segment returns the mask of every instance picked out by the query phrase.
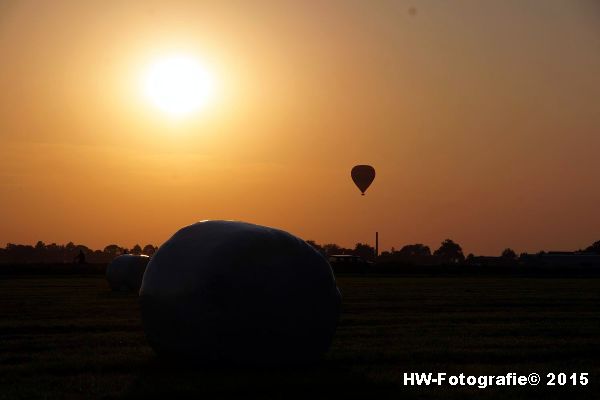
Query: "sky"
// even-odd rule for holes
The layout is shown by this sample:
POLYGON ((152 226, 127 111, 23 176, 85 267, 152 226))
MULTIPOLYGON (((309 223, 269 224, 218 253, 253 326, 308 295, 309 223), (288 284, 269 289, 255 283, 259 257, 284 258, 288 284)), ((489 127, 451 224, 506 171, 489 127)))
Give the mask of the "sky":
POLYGON ((419 242, 436 249, 446 237, 460 243, 466 253, 495 255, 508 246, 519 252, 546 250, 576 250, 600 239, 600 156, 600 3, 594 0, 420 1, 239 1, 217 2, 181 1, 0 1, 0 243, 75 242, 99 249, 108 244, 161 244, 182 226, 206 219, 233 219, 281 228, 307 239, 353 247, 356 242, 374 243, 374 231, 379 231, 381 250, 419 242), (197 60, 215 76, 215 95, 202 109, 183 118, 174 118, 158 110, 143 93, 140 82, 149 65, 171 54, 185 54, 197 60), (373 164, 378 174, 364 197, 352 183, 349 170, 356 164, 373 164))

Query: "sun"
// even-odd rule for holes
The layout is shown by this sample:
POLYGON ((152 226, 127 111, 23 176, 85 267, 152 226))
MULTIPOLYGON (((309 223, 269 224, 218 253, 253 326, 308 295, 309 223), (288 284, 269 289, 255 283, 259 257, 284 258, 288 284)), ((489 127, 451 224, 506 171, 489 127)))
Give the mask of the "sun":
POLYGON ((173 117, 187 116, 198 111, 210 103, 214 96, 215 80, 210 71, 195 58, 187 55, 172 55, 157 60, 150 65, 143 76, 142 87, 145 97, 160 110, 173 117))

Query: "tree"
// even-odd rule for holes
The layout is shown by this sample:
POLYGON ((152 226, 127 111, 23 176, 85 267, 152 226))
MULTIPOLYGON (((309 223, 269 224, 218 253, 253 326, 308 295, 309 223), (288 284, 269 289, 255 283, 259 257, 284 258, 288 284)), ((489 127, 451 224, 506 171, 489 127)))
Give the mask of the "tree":
POLYGON ((113 258, 119 255, 123 254, 123 249, 119 246, 115 244, 110 244, 112 245, 107 245, 104 249, 104 253, 113 258))
POLYGON ((515 260, 517 257, 517 255, 515 251, 510 248, 505 248, 501 254, 501 257, 508 260, 515 260))
POLYGON ((48 245, 47 244, 46 248, 49 252, 56 253, 59 251, 60 251, 60 246, 55 243, 52 243, 48 245))
POLYGON ((149 256, 151 256, 156 252, 157 248, 151 244, 146 244, 148 245, 145 245, 141 253, 149 256))
POLYGON ((135 244, 131 250, 131 254, 138 255, 140 255, 142 253, 142 249, 140 245, 139 244, 135 244))
POLYGON ((595 253, 600 254, 600 241, 597 241, 592 244, 592 245, 587 247, 585 250, 587 252, 591 252, 595 253))
POLYGON ((319 244, 312 240, 307 240, 306 243, 310 245, 316 250, 320 253, 323 254, 324 254, 324 250, 322 246, 319 245, 319 244))
POLYGON ((46 246, 44 242, 42 241, 38 241, 35 246, 35 249, 38 250, 45 250, 46 248, 46 246))
POLYGON ((332 243, 328 244, 324 244, 322 247, 325 254, 326 255, 343 254, 342 248, 339 245, 332 243))
POLYGON ((365 243, 365 244, 361 243, 357 243, 354 250, 353 249, 353 254, 362 258, 366 260, 371 260, 374 258, 375 254, 375 249, 369 245, 365 243))
POLYGON ((453 264, 463 262, 465 258, 462 250, 461 246, 456 243, 450 239, 445 239, 442 243, 440 247, 434 252, 434 255, 440 257, 443 262, 453 264))
POLYGON ((402 256, 411 257, 430 256, 431 254, 430 248, 428 246, 418 243, 420 244, 412 244, 403 246, 398 253, 398 254, 402 256))

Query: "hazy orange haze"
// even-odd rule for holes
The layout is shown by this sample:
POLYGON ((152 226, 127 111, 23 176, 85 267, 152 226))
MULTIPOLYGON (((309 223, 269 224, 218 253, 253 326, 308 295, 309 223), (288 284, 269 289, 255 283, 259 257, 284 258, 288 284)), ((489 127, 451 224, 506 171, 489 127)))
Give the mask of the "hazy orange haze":
POLYGON ((420 241, 433 247, 449 236, 469 252, 496 254, 507 246, 519 251, 580 248, 600 239, 600 156, 600 5, 595 1, 472 1, 207 2, 163 1, 127 2, 3 1, 0 10, 0 244, 73 241, 97 248, 108 244, 161 243, 181 226, 203 219, 237 219, 286 229, 304 238, 350 246, 359 241, 373 241, 373 231, 379 230, 382 249, 420 241), (215 72, 220 84, 216 101, 190 118, 173 121, 155 110, 141 95, 139 82, 142 72, 151 61, 173 51, 195 55, 215 72), (348 176, 354 164, 372 164, 378 172, 374 183, 363 198, 348 176), (412 5, 418 9, 413 17, 408 11, 412 5))

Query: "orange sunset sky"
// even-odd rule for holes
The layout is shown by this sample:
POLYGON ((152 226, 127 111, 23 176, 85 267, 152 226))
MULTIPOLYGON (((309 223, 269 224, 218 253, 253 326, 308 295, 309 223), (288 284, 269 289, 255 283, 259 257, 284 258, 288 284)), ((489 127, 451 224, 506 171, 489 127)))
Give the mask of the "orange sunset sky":
POLYGON ((180 227, 204 219, 236 219, 282 228, 307 239, 350 246, 360 241, 373 243, 374 230, 380 231, 380 250, 418 242, 437 247, 444 238, 453 238, 467 252, 498 254, 507 246, 522 251, 578 249, 600 239, 600 3, 594 0, 424 1, 135 1, 0 1, 0 243, 75 242, 99 249, 108 244, 162 243, 180 227), (174 116, 157 109, 141 87, 145 70, 170 54, 185 54, 211 73, 215 90, 209 101, 190 115, 174 116), (354 164, 372 164, 378 172, 374 183, 363 198, 349 177, 354 164))

